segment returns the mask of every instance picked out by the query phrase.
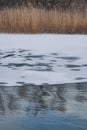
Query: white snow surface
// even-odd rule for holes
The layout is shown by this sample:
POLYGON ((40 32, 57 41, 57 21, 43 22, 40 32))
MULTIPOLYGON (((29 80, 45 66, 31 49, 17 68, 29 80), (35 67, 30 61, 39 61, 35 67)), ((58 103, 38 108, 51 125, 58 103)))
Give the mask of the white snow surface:
MULTIPOLYGON (((40 71, 31 68, 28 69, 28 67, 22 67, 14 69, 9 68, 4 66, 0 66, 0 82, 5 83, 6 83, 9 85, 17 85, 17 82, 21 82, 37 84, 49 83, 50 84, 69 83, 82 82, 86 82, 87 80, 87 35, 68 35, 48 34, 40 34, 36 35, 28 34, 30 35, 24 34, 0 34, 0 51, 6 55, 6 52, 17 51, 17 54, 19 49, 28 50, 26 51, 30 50, 33 56, 34 55, 44 55, 45 57, 41 62, 40 59, 34 58, 32 60, 32 64, 39 63, 39 62, 48 64, 54 61, 53 65, 52 66, 53 71, 40 71), (65 66, 69 66, 70 64, 70 68, 65 66), (71 59, 67 59, 70 58, 71 56, 71 59), (73 64, 74 66, 74 67, 72 66, 73 64), (75 70, 76 68, 76 72, 75 70)), ((8 57, 4 59, 3 60, 1 55, 0 57, 0 63, 4 65, 6 65, 9 63, 31 63, 31 61, 24 61, 23 58, 17 58, 19 57, 14 58, 8 57)))

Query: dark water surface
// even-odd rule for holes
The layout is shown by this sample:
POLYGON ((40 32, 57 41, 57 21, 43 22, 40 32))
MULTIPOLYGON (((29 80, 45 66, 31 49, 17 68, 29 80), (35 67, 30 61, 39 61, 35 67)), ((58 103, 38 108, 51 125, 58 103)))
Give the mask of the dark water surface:
POLYGON ((51 85, 47 84, 39 85, 27 84, 21 83, 21 85, 19 86, 10 86, 0 85, 0 130, 49 130, 47 129, 54 130, 80 130, 87 130, 87 83, 64 84, 58 85, 57 84, 51 85))

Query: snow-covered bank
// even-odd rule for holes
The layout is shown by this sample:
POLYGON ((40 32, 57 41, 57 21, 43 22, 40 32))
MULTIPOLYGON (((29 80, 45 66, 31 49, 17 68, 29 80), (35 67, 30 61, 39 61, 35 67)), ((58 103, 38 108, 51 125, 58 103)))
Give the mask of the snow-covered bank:
POLYGON ((75 54, 81 55, 81 56, 86 54, 87 46, 87 35, 63 35, 44 34, 34 35, 12 34, 0 34, 0 49, 13 49, 11 48, 17 49, 22 48, 20 49, 25 49, 36 50, 40 52, 58 52, 60 51, 68 54, 75 55, 73 54, 77 55, 75 54))
MULTIPOLYGON (((44 50, 51 51, 55 50, 53 51, 57 50, 57 48, 65 49, 66 46, 66 49, 71 49, 72 47, 80 47, 84 48, 85 46, 86 43, 87 45, 87 35, 65 35, 49 34, 38 34, 32 35, 34 34, 29 35, 25 34, 0 34, 0 48, 24 48, 22 49, 26 48, 26 49, 28 48, 38 50, 42 50, 40 51, 44 50)), ((81 48, 77 48, 79 49, 81 48)))
POLYGON ((39 84, 46 83, 65 83, 76 82, 87 81, 87 35, 50 35, 52 34, 46 35, 48 34, 40 35, 24 35, 4 34, 0 34, 0 69, 0 82, 4 83, 4 82, 9 84, 10 85, 14 85, 18 83, 16 82, 22 82, 39 84), (31 59, 26 60, 24 56, 26 56, 31 59), (8 54, 12 54, 9 57, 8 54), (48 71, 50 67, 51 71, 48 71), (22 51, 25 50, 25 52, 22 51))

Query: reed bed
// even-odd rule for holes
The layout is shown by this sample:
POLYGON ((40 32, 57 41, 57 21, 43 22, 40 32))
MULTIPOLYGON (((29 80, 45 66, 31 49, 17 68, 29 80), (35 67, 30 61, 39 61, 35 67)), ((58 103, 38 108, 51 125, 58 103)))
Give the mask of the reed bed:
POLYGON ((27 7, 21 6, 23 7, 7 8, 0 10, 0 32, 9 33, 71 33, 71 34, 75 33, 83 34, 87 34, 87 15, 86 10, 84 11, 76 10, 76 9, 64 11, 63 10, 51 9, 50 10, 38 8, 31 7, 27 7))

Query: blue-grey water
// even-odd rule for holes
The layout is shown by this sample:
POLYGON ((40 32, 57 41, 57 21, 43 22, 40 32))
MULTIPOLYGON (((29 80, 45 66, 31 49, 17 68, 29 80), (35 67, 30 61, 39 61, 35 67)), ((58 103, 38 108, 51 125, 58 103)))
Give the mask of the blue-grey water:
POLYGON ((49 130, 47 129, 54 130, 69 130, 67 129, 76 130, 86 130, 87 128, 87 83, 76 83, 74 84, 67 84, 55 85, 57 84, 51 85, 47 84, 39 85, 27 84, 23 84, 20 86, 0 86, 0 130, 45 130, 43 129, 49 130))
POLYGON ((47 129, 54 130, 87 130, 87 74, 87 61, 82 59, 82 57, 75 55, 66 55, 58 52, 49 53, 45 53, 33 52, 30 50, 17 49, 13 49, 11 50, 0 50, 0 130, 49 130, 47 129), (58 81, 58 83, 55 82, 58 81))

